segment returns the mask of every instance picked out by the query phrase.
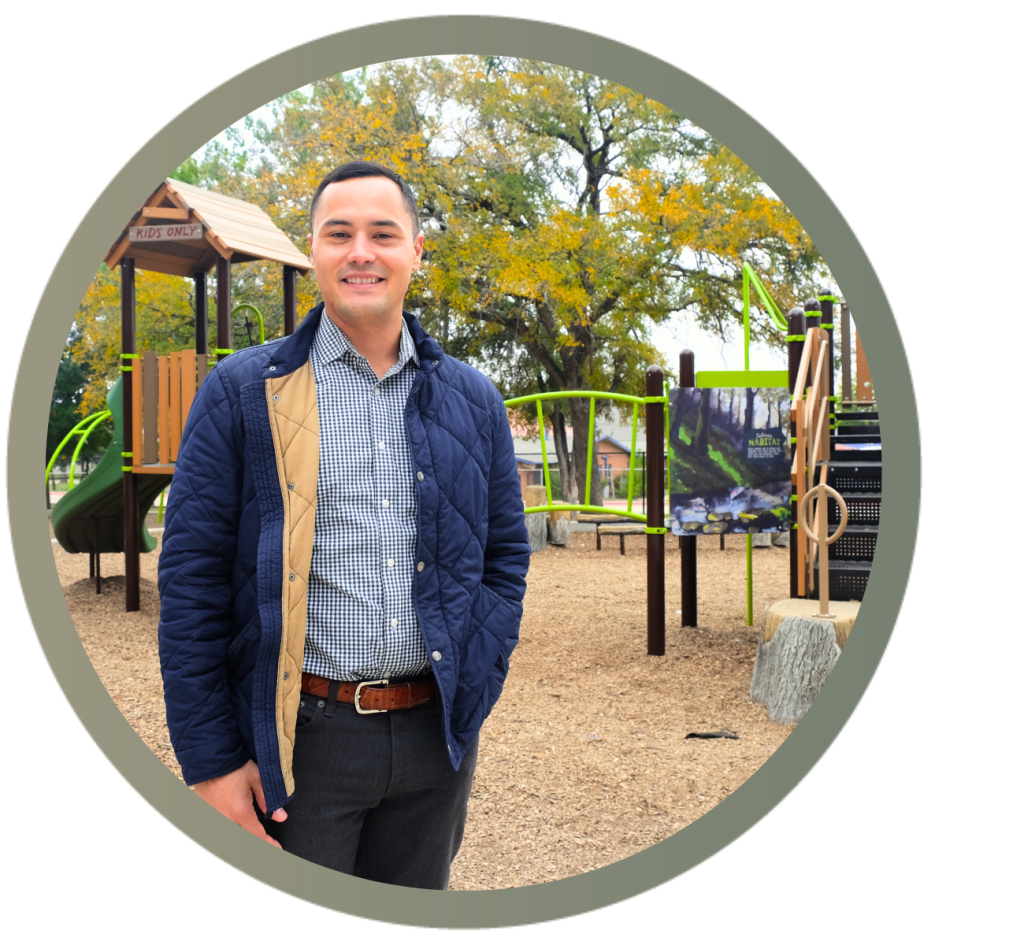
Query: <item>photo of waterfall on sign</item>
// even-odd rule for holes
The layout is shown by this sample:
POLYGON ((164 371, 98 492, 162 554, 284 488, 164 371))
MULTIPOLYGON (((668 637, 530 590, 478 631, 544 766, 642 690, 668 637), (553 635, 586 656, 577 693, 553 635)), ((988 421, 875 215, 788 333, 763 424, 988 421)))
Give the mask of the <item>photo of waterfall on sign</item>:
POLYGON ((670 467, 670 501, 672 532, 677 535, 773 532, 790 527, 790 505, 789 392, 784 388, 686 388, 670 392, 671 421, 669 433, 670 467))

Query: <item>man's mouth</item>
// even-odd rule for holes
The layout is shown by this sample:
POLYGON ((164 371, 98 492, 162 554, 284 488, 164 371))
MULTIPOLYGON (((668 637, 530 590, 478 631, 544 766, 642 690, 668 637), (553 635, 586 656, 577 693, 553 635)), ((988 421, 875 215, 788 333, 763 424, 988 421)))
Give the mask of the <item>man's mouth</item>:
POLYGON ((351 285, 361 285, 374 284, 383 281, 382 277, 370 276, 353 276, 351 277, 346 277, 341 281, 351 285))

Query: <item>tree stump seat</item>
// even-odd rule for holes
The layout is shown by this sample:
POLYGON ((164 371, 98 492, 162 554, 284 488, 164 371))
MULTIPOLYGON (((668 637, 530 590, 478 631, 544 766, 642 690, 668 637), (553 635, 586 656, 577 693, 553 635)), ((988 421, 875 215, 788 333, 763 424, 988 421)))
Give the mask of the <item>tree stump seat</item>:
POLYGON ((791 599, 774 603, 766 609, 764 629, 757 649, 749 693, 751 701, 765 705, 768 716, 772 721, 782 724, 798 723, 814 701, 835 665, 847 642, 859 609, 859 602, 831 602, 830 609, 835 616, 832 620, 818 616, 819 602, 803 599, 791 599))

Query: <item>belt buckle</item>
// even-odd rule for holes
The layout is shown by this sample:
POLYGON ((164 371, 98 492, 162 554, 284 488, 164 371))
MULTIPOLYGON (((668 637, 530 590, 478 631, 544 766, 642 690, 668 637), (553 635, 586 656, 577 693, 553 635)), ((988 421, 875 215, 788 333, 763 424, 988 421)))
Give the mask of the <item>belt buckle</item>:
POLYGON ((364 687, 381 684, 388 685, 388 679, 379 679, 381 680, 363 681, 357 684, 354 696, 354 705, 355 709, 358 714, 376 714, 386 712, 389 710, 373 709, 365 709, 361 707, 361 691, 364 687))

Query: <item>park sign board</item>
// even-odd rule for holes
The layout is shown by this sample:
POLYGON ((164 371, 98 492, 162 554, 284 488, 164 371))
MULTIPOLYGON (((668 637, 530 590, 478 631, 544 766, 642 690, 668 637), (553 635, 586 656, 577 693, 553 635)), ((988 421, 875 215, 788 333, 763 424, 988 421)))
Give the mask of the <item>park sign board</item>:
POLYGON ((677 535, 777 532, 790 527, 791 482, 788 435, 790 394, 787 388, 765 387, 679 388, 670 393, 671 421, 669 430, 671 531, 677 535))
POLYGON ((171 224, 133 226, 129 228, 129 239, 131 243, 180 241, 181 240, 202 240, 204 236, 204 228, 202 224, 196 223, 177 223, 171 224))

